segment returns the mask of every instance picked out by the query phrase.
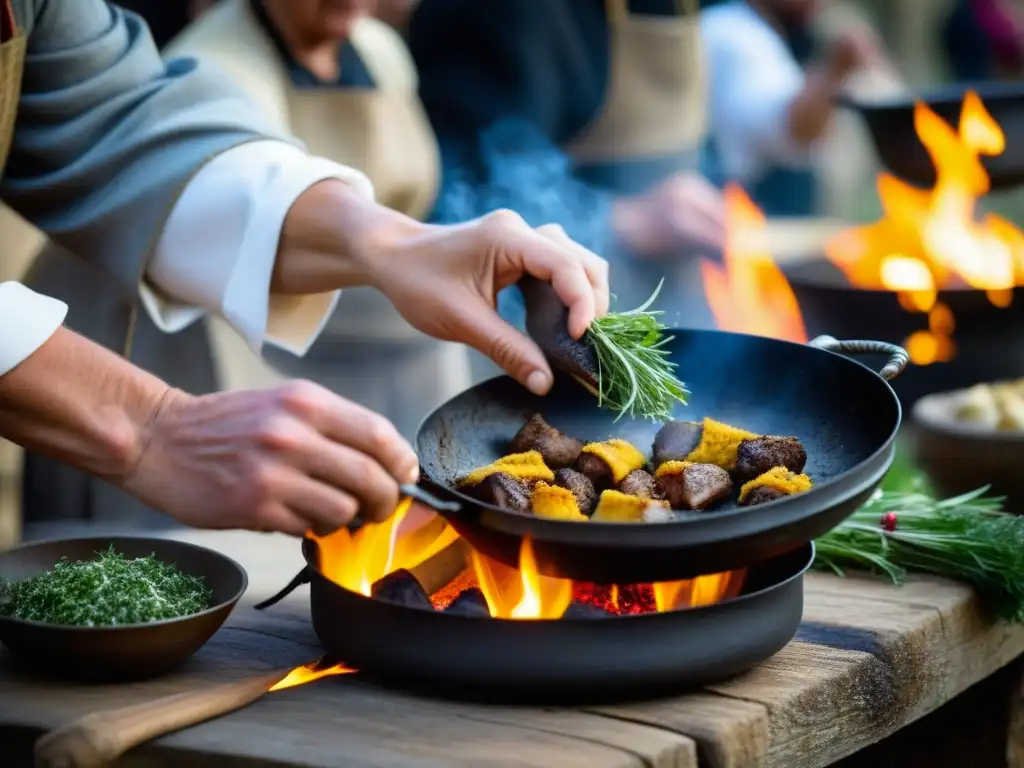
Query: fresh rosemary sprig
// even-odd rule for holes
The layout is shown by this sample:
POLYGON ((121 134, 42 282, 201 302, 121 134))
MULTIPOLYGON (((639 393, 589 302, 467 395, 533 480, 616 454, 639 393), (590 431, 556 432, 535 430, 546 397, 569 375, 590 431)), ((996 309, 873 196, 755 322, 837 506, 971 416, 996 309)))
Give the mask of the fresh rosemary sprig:
POLYGON ((908 571, 926 572, 971 583, 996 616, 1011 621, 1024 621, 1024 518, 1002 512, 1002 499, 984 496, 987 487, 955 498, 938 500, 924 493, 880 491, 848 519, 816 542, 815 568, 832 570, 842 576, 846 567, 865 569, 888 575, 896 584, 902 582, 908 571))
POLYGON ((677 402, 686 404, 689 392, 675 374, 676 363, 671 362, 665 346, 673 338, 664 334, 667 327, 658 320, 662 312, 649 310, 660 292, 663 280, 644 304, 630 311, 611 313, 593 322, 585 338, 594 351, 598 362, 599 404, 619 412, 617 419, 627 415, 656 420, 670 419, 673 405, 677 402))
POLYGON ((136 624, 180 617, 199 612, 209 607, 212 594, 201 579, 184 573, 174 566, 159 560, 154 555, 129 559, 111 547, 93 561, 73 561, 63 558, 49 570, 35 577, 19 582, 0 584, 0 615, 50 624, 69 626, 110 626, 136 624))

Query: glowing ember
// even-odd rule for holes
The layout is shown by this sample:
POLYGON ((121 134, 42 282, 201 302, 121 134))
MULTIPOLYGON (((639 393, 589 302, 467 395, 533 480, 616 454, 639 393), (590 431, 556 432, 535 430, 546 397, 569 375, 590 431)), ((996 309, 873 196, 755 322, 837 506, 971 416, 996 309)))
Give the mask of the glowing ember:
POLYGON ((827 257, 844 272, 852 287, 896 291, 905 310, 929 314, 929 329, 916 332, 904 343, 914 363, 921 365, 952 359, 956 351, 951 339, 953 324, 948 308, 938 310, 937 291, 946 288, 966 287, 984 290, 994 306, 1007 307, 1012 299, 1012 289, 1024 280, 1024 232, 994 213, 977 219, 977 201, 990 190, 990 182, 980 157, 1000 155, 1005 149, 1005 135, 972 90, 965 95, 959 125, 956 130, 921 102, 914 107, 915 131, 933 161, 937 179, 931 190, 920 190, 887 174, 880 174, 876 184, 884 215, 876 222, 844 232, 826 246, 827 257))
POLYGON ((722 266, 706 259, 702 261, 701 268, 705 294, 718 328, 726 331, 756 335, 802 343, 808 340, 802 316, 794 293, 786 278, 774 261, 769 251, 765 217, 741 188, 729 184, 724 191, 728 228, 722 266))
POLYGON ((272 692, 278 691, 314 682, 326 677, 349 674, 357 671, 341 664, 320 667, 322 661, 312 664, 304 665, 291 670, 287 676, 268 689, 272 692))
MULTIPOLYGON (((520 553, 519 568, 511 568, 471 550, 467 561, 459 559, 444 585, 431 594, 431 602, 436 610, 443 610, 467 589, 478 588, 483 593, 490 615, 495 618, 523 620, 560 619, 574 601, 592 604, 615 616, 681 609, 710 604, 739 594, 746 574, 742 571, 709 575, 678 582, 599 587, 546 576, 540 572, 532 542, 525 537, 520 553)), ((348 590, 371 596, 373 585, 382 578, 399 569, 411 570, 439 554, 458 539, 458 535, 442 518, 435 516, 417 526, 408 526, 410 505, 407 500, 401 504, 392 518, 380 524, 367 524, 354 534, 345 529, 323 538, 308 534, 318 545, 318 568, 324 576, 348 590)), ((331 674, 342 674, 343 666, 327 672, 314 666, 297 669, 277 687, 287 687, 331 674)))

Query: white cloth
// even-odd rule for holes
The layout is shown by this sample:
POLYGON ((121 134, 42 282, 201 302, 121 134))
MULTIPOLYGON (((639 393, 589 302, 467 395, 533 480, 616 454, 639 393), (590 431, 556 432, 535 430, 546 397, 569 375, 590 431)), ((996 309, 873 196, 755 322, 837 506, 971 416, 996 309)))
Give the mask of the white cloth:
POLYGON ((257 353, 265 341, 300 356, 310 348, 331 314, 338 299, 338 291, 308 296, 271 296, 270 283, 284 219, 296 199, 317 182, 338 178, 371 199, 374 191, 369 179, 359 171, 309 154, 285 142, 265 141, 244 144, 218 156, 196 174, 173 209, 148 267, 146 279, 140 287, 141 301, 156 325, 168 334, 180 331, 209 312, 224 317, 257 353))
MULTIPOLYGON (((180 331, 209 312, 223 316, 256 352, 267 342, 302 356, 320 334, 338 299, 338 291, 308 296, 271 296, 270 286, 281 230, 288 211, 299 196, 316 183, 329 179, 342 180, 370 199, 374 188, 364 173, 309 154, 285 142, 264 141, 245 144, 219 155, 197 173, 172 210, 140 288, 141 301, 157 326, 167 333, 180 331)), ((68 309, 65 303, 36 293, 16 282, 0 282, 0 375, 6 374, 46 342, 63 322, 68 309)))
POLYGON ((67 305, 63 302, 37 293, 15 281, 0 282, 0 377, 17 366, 44 344, 62 324, 68 311, 67 305))
POLYGON ((771 166, 807 167, 810 163, 810 154, 792 141, 788 123, 789 108, 804 86, 804 73, 777 31, 746 3, 738 1, 713 7, 700 13, 701 44, 709 72, 709 133, 714 141, 724 170, 729 177, 742 185, 754 184, 771 166))

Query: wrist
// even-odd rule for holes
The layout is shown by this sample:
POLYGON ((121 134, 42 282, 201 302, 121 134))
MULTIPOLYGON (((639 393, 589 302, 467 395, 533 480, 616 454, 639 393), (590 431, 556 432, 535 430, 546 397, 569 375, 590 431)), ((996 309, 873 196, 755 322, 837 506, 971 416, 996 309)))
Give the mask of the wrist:
POLYGON ((133 473, 145 450, 151 425, 169 388, 166 383, 111 352, 62 327, 42 347, 15 369, 0 379, 0 433, 27 448, 47 455, 119 485, 133 473))
POLYGON ((658 231, 648 212, 649 203, 643 198, 630 198, 625 197, 614 200, 611 209, 611 224, 614 236, 618 243, 633 255, 644 256, 650 255, 658 250, 658 231))
POLYGON ((358 286, 376 286, 379 281, 381 256, 394 242, 423 225, 372 200, 350 185, 339 180, 329 180, 314 185, 295 201, 285 221, 271 285, 273 293, 307 294, 358 286))

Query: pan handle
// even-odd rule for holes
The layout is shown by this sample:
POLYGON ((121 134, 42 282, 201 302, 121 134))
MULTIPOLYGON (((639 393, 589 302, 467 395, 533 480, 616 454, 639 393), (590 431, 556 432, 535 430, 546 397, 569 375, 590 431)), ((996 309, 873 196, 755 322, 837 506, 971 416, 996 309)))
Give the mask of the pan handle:
POLYGON ((418 485, 412 484, 404 484, 400 486, 400 494, 434 510, 435 512, 453 514, 460 512, 462 509, 462 505, 454 501, 445 501, 438 498, 418 485))
POLYGON ((900 346, 886 342, 870 340, 852 340, 840 341, 831 336, 823 335, 810 341, 808 345, 826 351, 846 355, 875 354, 889 355, 889 360, 878 374, 886 381, 894 379, 905 369, 909 361, 908 353, 900 346))
POLYGON ((255 610, 261 611, 274 605, 281 601, 299 587, 310 582, 310 576, 308 567, 304 567, 283 589, 271 597, 253 606, 255 610))

